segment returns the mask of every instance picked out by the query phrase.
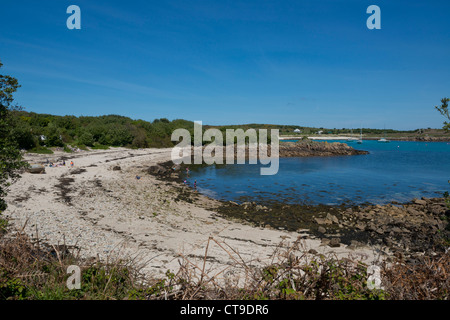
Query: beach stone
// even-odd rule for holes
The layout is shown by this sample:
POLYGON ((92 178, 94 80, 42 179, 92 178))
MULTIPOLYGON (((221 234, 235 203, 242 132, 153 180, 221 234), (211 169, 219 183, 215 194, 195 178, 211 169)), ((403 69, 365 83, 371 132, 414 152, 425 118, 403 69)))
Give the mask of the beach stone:
POLYGON ((45 167, 41 165, 32 165, 28 168, 28 172, 34 174, 40 174, 45 173, 45 167))
POLYGON ((402 229, 399 228, 399 227, 393 226, 395 227, 392 227, 391 231, 395 233, 402 233, 402 229))
POLYGON ((315 218, 316 223, 320 225, 328 224, 332 224, 333 223, 330 219, 324 218, 315 218))
POLYGON ((409 207, 405 210, 410 214, 414 215, 418 215, 421 213, 415 209, 411 207, 409 207))
POLYGON ((319 232, 324 234, 324 232, 325 234, 327 230, 323 227, 321 226, 319 226, 318 230, 319 232))
POLYGON ((146 169, 147 173, 154 175, 162 175, 166 173, 167 171, 163 166, 159 165, 153 165, 155 166, 150 166, 147 170, 146 169))
POLYGON ((332 238, 329 243, 328 245, 331 247, 340 247, 340 238, 332 238))
POLYGON ((425 205, 428 203, 424 200, 417 199, 413 202, 416 204, 421 205, 425 205))
POLYGON ((362 231, 366 229, 366 224, 365 224, 362 222, 358 222, 355 227, 360 230, 362 230, 362 231))
POLYGON ((120 171, 121 169, 121 167, 117 165, 118 166, 115 166, 111 169, 114 171, 120 171))
POLYGON ((429 209, 432 214, 437 215, 444 214, 446 211, 445 207, 438 205, 434 205, 429 208, 429 209))
POLYGON ((339 221, 337 217, 329 213, 328 212, 326 219, 328 219, 334 223, 339 224, 339 221))

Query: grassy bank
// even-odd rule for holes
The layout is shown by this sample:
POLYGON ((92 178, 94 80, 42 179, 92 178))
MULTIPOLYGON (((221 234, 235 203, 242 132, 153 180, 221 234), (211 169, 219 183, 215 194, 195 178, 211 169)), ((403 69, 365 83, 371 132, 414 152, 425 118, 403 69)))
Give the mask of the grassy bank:
POLYGON ((235 264, 230 269, 240 271, 220 282, 217 278, 218 274, 208 274, 203 265, 195 265, 186 257, 180 257, 180 269, 175 271, 168 270, 164 278, 152 278, 143 274, 139 266, 135 261, 125 260, 102 262, 95 260, 84 260, 79 257, 76 249, 71 249, 64 246, 46 246, 37 240, 32 240, 19 231, 8 227, 6 220, 1 220, 2 230, 0 234, 0 300, 153 300, 167 299, 188 300, 205 299, 258 300, 262 299, 281 300, 293 299, 308 300, 345 300, 414 299, 448 299, 450 285, 448 275, 450 271, 450 259, 449 252, 430 257, 423 256, 420 262, 412 264, 400 259, 390 263, 380 262, 381 289, 368 288, 368 266, 361 261, 348 259, 337 259, 334 255, 325 256, 303 250, 300 239, 285 248, 281 246, 273 252, 270 264, 258 267, 240 260, 237 253, 223 243, 210 237, 205 252, 204 264, 208 255, 208 248, 214 245, 222 247, 225 254, 235 257, 235 264), (70 276, 67 272, 67 268, 73 264, 81 268, 81 289, 69 290, 66 283, 70 276))

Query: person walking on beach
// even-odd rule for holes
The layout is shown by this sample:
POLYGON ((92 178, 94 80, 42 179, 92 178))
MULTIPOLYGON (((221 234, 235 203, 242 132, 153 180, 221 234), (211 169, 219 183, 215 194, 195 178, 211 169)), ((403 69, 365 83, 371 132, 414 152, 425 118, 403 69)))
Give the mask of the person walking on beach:
POLYGON ((71 161, 70 164, 71 167, 75 166, 74 165, 73 161, 71 161))
POLYGON ((197 191, 197 182, 195 179, 194 184, 194 190, 197 191))

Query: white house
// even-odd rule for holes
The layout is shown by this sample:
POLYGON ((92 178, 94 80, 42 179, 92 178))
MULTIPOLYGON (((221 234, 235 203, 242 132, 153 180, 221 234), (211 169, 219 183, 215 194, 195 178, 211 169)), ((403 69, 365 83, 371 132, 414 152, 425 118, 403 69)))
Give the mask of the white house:
POLYGON ((295 128, 294 133, 301 133, 301 130, 300 129, 296 129, 295 128))

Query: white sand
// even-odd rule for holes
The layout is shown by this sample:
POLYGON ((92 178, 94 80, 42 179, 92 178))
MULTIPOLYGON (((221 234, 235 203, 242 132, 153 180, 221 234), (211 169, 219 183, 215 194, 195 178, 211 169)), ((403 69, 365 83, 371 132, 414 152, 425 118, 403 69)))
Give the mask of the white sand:
MULTIPOLYGON (((233 269, 243 265, 254 265, 269 263, 271 255, 278 246, 289 247, 302 233, 254 227, 240 222, 226 220, 216 215, 215 209, 220 203, 202 196, 193 204, 182 201, 176 202, 178 184, 161 181, 143 172, 145 168, 156 163, 170 160, 171 149, 130 150, 122 148, 115 148, 110 150, 94 151, 71 154, 57 153, 48 156, 26 155, 26 160, 33 164, 47 158, 55 160, 60 156, 67 156, 66 167, 46 168, 46 174, 35 174, 25 173, 10 189, 7 199, 9 207, 4 213, 16 227, 23 228, 31 236, 50 244, 65 244, 77 246, 82 256, 113 259, 117 257, 130 257, 141 263, 144 271, 153 276, 161 276, 168 270, 177 271, 183 256, 202 270, 206 247, 209 242, 206 270, 209 275, 224 271, 221 275, 233 274, 233 269), (60 198, 58 185, 62 177, 75 179, 69 186, 70 190, 71 204, 65 202, 60 198), (80 174, 71 174, 76 168, 87 170, 80 174), (112 171, 114 165, 120 165, 121 171, 112 171), (72 159, 75 165, 73 169, 68 166, 72 159), (207 241, 212 237, 218 242, 207 241), (137 180, 135 175, 140 175, 141 179, 137 180)), ((338 248, 323 247, 319 239, 304 239, 302 243, 304 250, 314 249, 321 253, 333 252, 340 257, 364 255, 369 263, 375 259, 374 250, 370 248, 352 250, 342 245, 338 248)))

